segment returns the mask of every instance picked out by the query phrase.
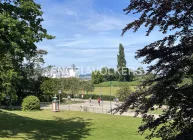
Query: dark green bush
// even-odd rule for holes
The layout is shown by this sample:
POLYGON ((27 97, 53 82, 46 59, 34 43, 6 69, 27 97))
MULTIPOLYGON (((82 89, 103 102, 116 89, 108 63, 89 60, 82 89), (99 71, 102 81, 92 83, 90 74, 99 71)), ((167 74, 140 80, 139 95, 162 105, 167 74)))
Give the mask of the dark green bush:
POLYGON ((23 111, 30 110, 40 110, 40 103, 39 99, 35 96, 27 96, 27 97, 23 99, 22 105, 22 109, 23 111))

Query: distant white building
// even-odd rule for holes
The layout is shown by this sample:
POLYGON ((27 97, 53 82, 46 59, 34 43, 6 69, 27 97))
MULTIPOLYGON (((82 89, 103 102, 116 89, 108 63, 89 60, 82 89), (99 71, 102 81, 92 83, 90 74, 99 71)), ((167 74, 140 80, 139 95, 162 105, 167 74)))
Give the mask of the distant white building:
POLYGON ((79 77, 78 68, 72 67, 70 68, 66 67, 62 68, 64 67, 60 68, 62 67, 47 67, 46 69, 45 67, 42 73, 43 76, 51 78, 63 78, 76 77, 78 78, 79 77))

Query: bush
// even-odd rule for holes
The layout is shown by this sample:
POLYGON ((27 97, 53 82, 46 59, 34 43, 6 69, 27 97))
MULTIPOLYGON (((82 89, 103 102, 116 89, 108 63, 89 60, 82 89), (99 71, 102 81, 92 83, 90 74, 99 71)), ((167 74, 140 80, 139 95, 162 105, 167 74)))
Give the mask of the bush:
POLYGON ((35 96, 27 96, 27 97, 23 99, 22 105, 22 109, 23 111, 30 110, 40 110, 40 103, 39 99, 35 96))
POLYGON ((126 86, 122 86, 119 90, 118 89, 116 95, 120 101, 125 101, 132 92, 129 86, 125 85, 126 86))

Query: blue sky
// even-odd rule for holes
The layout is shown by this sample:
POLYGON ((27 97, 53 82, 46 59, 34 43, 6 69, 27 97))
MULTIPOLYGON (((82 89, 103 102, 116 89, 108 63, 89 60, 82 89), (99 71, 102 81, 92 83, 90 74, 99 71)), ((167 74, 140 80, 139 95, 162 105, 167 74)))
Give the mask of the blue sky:
POLYGON ((45 21, 43 23, 43 27, 47 29, 49 33, 57 37, 53 40, 49 41, 45 40, 37 44, 38 48, 44 49, 48 51, 48 55, 44 57, 46 64, 44 65, 66 66, 70 66, 74 64, 79 67, 100 67, 104 66, 111 67, 116 67, 117 63, 117 56, 119 43, 122 43, 125 48, 125 52, 127 64, 128 67, 132 68, 136 68, 140 66, 146 66, 141 64, 141 60, 137 60, 134 58, 136 50, 141 49, 143 46, 163 37, 164 36, 157 31, 153 31, 151 35, 147 37, 145 36, 146 30, 143 28, 136 33, 129 31, 122 37, 121 34, 123 28, 130 22, 137 18, 135 15, 125 15, 122 9, 124 9, 129 4, 129 0, 62 0, 36 0, 37 3, 41 4, 43 12, 44 12, 43 17, 45 21))

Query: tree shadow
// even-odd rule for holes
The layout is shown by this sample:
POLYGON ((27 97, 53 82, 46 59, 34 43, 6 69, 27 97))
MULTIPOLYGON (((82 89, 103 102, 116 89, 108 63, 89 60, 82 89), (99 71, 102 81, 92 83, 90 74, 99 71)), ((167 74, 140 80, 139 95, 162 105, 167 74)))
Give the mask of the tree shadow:
POLYGON ((82 118, 78 117, 70 118, 71 119, 66 119, 55 117, 55 119, 53 120, 42 120, 34 119, 27 117, 20 116, 9 112, 0 110, 0 138, 11 138, 11 139, 15 138, 19 138, 27 140, 29 139, 40 140, 42 139, 45 140, 51 139, 52 140, 60 139, 65 140, 80 140, 80 139, 88 137, 90 135, 89 132, 91 130, 89 127, 91 124, 91 122, 82 118))

